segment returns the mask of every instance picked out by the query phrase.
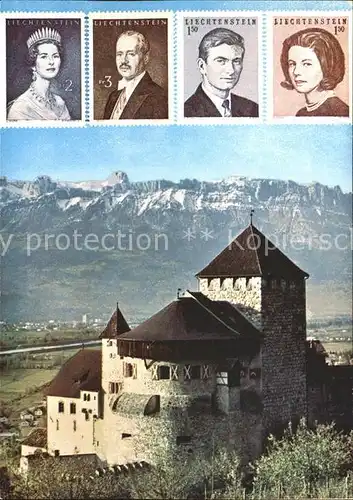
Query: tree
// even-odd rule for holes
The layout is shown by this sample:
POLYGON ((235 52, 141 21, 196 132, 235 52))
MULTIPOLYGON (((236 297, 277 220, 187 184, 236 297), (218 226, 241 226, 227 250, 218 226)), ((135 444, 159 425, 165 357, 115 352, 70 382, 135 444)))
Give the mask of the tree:
POLYGON ((318 425, 315 430, 308 428, 303 419, 294 433, 290 425, 282 438, 277 439, 273 436, 269 437, 267 454, 261 456, 254 466, 255 475, 254 482, 254 491, 263 498, 279 498, 283 496, 294 498, 310 498, 317 497, 319 491, 324 488, 329 489, 330 485, 338 482, 352 464, 351 452, 353 440, 353 435, 346 436, 337 432, 333 425, 318 425))

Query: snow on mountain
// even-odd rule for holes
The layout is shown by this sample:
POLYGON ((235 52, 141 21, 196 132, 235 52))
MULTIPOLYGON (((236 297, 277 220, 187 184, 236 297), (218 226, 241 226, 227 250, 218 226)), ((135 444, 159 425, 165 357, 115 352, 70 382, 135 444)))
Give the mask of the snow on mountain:
POLYGON ((348 225, 352 198, 351 193, 345 193, 337 186, 333 188, 316 183, 304 185, 289 181, 266 179, 250 179, 240 176, 233 176, 217 182, 205 182, 194 179, 183 179, 177 183, 166 180, 157 180, 137 182, 130 182, 126 173, 116 171, 103 181, 61 182, 52 181, 49 176, 41 176, 33 181, 27 181, 0 179, 0 213, 2 217, 2 229, 15 225, 20 221, 23 226, 27 214, 30 221, 35 216, 36 225, 40 225, 44 219, 48 225, 50 216, 61 219, 67 224, 72 220, 95 220, 108 217, 110 221, 126 220, 132 217, 142 218, 166 216, 168 221, 176 217, 187 216, 210 217, 225 214, 240 221, 253 208, 270 224, 272 219, 292 228, 294 219, 298 228, 310 222, 329 220, 338 215, 348 225))

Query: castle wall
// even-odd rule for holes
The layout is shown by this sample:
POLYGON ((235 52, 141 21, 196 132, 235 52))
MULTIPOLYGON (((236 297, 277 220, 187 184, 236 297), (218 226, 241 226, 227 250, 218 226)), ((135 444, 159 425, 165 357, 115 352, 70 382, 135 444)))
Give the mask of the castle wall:
MULTIPOLYGON (((114 370, 104 370, 105 374, 119 374, 120 392, 116 394, 104 394, 104 420, 97 421, 96 432, 96 448, 98 456, 110 465, 143 460, 154 462, 162 456, 175 453, 179 456, 194 454, 200 457, 213 449, 225 446, 233 450, 242 450, 243 456, 254 458, 259 452, 257 444, 261 439, 261 416, 248 409, 241 410, 241 386, 246 390, 261 391, 261 382, 249 379, 250 368, 242 376, 238 387, 219 387, 217 382, 219 375, 217 366, 207 364, 203 361, 196 361, 187 365, 200 366, 200 378, 190 380, 186 377, 185 365, 160 362, 154 363, 135 358, 117 356, 115 363, 122 365, 114 370), (159 396, 159 407, 157 411, 149 415, 144 414, 147 405, 153 396, 159 396), (156 379, 160 366, 169 367, 171 379, 156 379), (224 407, 218 404, 220 388, 226 392, 224 407), (124 362, 132 365, 131 376, 124 376, 124 362)), ((259 366, 259 357, 252 361, 254 365, 259 366)), ((105 380, 102 385, 109 388, 109 380, 105 380)))
POLYGON ((204 278, 199 279, 199 291, 212 300, 224 300, 237 305, 243 314, 259 328, 261 328, 261 301, 262 279, 259 277, 253 277, 245 278, 214 278, 210 279, 204 278))
POLYGON ((306 327, 305 296, 305 281, 273 280, 268 281, 259 277, 250 278, 215 278, 209 279, 205 278, 199 279, 199 290, 213 300, 226 300, 236 305, 239 310, 263 332, 264 336, 261 352, 261 373, 264 431, 267 432, 287 423, 290 419, 296 419, 302 416, 306 416, 306 360, 305 349, 306 327))
POLYGON ((273 280, 264 285, 262 295, 262 319, 264 338, 262 365, 263 401, 264 405, 264 426, 267 431, 271 431, 286 424, 292 419, 296 420, 307 415, 306 392, 306 354, 305 350, 306 328, 305 289, 305 280, 297 281, 273 280))
POLYGON ((102 387, 104 392, 109 393, 109 382, 118 381, 122 379, 122 365, 118 361, 120 358, 117 352, 117 339, 107 339, 103 338, 102 341, 102 387))
POLYGON ((54 455, 57 453, 64 455, 85 454, 94 453, 94 430, 96 419, 98 415, 98 393, 94 392, 82 391, 80 398, 72 398, 47 396, 47 427, 48 453, 54 455), (75 413, 72 412, 72 404, 75 404, 75 413), (59 404, 64 405, 60 408, 64 411, 59 411, 59 404))

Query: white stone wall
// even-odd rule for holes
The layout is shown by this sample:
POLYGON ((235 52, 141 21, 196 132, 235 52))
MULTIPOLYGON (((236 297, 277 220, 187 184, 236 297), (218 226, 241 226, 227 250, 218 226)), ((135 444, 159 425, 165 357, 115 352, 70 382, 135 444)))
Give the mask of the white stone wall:
POLYGON ((47 428, 48 450, 50 454, 54 455, 56 450, 62 455, 85 454, 94 452, 94 433, 95 417, 98 413, 98 393, 85 391, 81 393, 80 398, 68 398, 48 396, 47 401, 47 428), (76 413, 70 413, 70 403, 76 404, 76 413), (64 403, 64 411, 59 413, 59 402, 64 403), (87 396, 90 396, 90 401, 87 401, 87 396), (86 401, 83 399, 86 394, 86 401), (88 419, 85 418, 88 414, 88 419))
MULTIPOLYGON (((123 394, 145 395, 148 402, 148 396, 160 395, 160 412, 150 416, 144 416, 142 407, 134 413, 125 412, 118 406, 118 411, 113 411, 111 407, 117 395, 106 393, 104 397, 104 419, 96 422, 96 451, 100 459, 111 465, 126 463, 138 460, 153 462, 163 453, 175 452, 179 455, 193 453, 200 454, 214 445, 230 447, 232 449, 246 448, 245 455, 253 455, 248 449, 250 441, 258 434, 256 429, 246 429, 246 435, 252 434, 252 438, 244 439, 243 419, 250 420, 242 415, 239 404, 241 388, 261 391, 261 382, 249 379, 249 371, 240 381, 240 386, 224 390, 223 411, 218 412, 212 403, 213 398, 217 393, 217 366, 203 361, 195 361, 188 364, 201 366, 201 378, 205 371, 204 367, 207 363, 207 378, 185 380, 184 365, 164 362, 153 362, 136 358, 118 356, 114 359, 109 354, 110 347, 106 346, 103 359, 108 359, 108 368, 104 366, 103 375, 110 378, 103 380, 102 386, 109 389, 109 382, 116 381, 121 384, 123 394), (170 367, 174 380, 153 380, 156 369, 161 365, 170 367), (123 377, 123 363, 134 364, 132 377, 123 377), (189 442, 176 445, 178 436, 191 437, 189 442), (199 398, 203 398, 201 403, 205 406, 195 411, 199 398)), ((251 361, 251 366, 257 367, 261 364, 259 356, 251 361)), ((243 364, 249 366, 249 362, 243 360, 243 364)), ((257 424, 261 433, 261 422, 257 424)))
POLYGON ((242 304, 241 312, 260 329, 261 327, 261 301, 262 279, 261 277, 251 277, 249 278, 227 278, 223 279, 219 278, 214 278, 210 279, 204 278, 199 278, 199 291, 212 300, 224 300, 237 305, 242 304))
POLYGON ((22 443, 21 448, 21 456, 25 457, 31 455, 32 455, 38 450, 39 450, 44 453, 45 452, 47 451, 46 448, 37 447, 33 446, 23 445, 22 443))
POLYGON ((120 357, 117 352, 117 339, 102 339, 102 387, 104 392, 109 393, 109 382, 119 382, 122 378, 122 365, 120 359, 120 357))

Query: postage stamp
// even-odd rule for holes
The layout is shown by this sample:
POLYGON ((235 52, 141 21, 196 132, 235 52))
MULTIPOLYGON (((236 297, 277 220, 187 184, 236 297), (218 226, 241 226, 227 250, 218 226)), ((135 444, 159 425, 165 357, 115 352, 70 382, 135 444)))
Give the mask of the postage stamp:
POLYGON ((152 12, 127 12, 95 13, 90 16, 90 108, 90 121, 97 124, 102 123, 107 125, 166 124, 171 123, 173 110, 173 84, 172 71, 173 41, 172 12, 154 11, 152 12))
POLYGON ((268 50, 270 60, 268 66, 272 71, 271 75, 272 79, 269 89, 268 104, 269 120, 315 123, 342 121, 349 121, 351 112, 349 104, 352 96, 352 50, 351 15, 347 12, 307 12, 277 13, 268 16, 269 45, 268 50))
POLYGON ((9 13, 1 17, 1 32, 5 48, 2 66, 6 89, 2 94, 2 122, 7 126, 77 126, 84 118, 84 56, 83 43, 84 15, 79 13, 49 13, 9 13))
POLYGON ((262 72, 260 66, 261 30, 262 15, 256 12, 232 11, 192 11, 178 13, 178 47, 179 51, 178 66, 178 120, 184 123, 218 123, 233 124, 259 120, 261 113, 260 109, 262 72))

